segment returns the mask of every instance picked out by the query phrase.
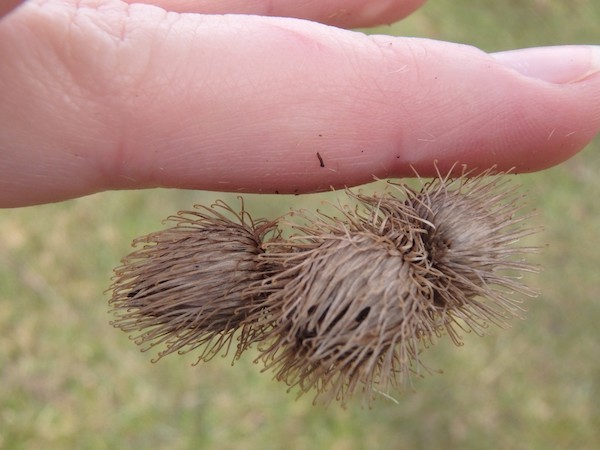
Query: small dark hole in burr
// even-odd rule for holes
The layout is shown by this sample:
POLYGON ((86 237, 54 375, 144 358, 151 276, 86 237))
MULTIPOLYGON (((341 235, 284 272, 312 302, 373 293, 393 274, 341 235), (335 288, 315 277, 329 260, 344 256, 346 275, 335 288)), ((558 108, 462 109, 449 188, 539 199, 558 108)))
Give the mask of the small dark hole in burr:
POLYGON ((355 320, 359 323, 365 320, 368 316, 370 311, 370 307, 365 307, 360 311, 355 320))

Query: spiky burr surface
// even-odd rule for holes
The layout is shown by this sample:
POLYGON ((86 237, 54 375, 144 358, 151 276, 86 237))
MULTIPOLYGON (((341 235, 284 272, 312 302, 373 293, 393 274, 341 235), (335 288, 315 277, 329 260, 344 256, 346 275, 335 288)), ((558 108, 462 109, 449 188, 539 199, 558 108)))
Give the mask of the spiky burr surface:
POLYGON ((199 347, 199 360, 207 360, 219 353, 226 353, 237 335, 235 358, 252 346, 258 350, 257 361, 275 373, 275 378, 304 392, 314 390, 318 399, 346 401, 358 391, 369 404, 376 394, 409 382, 411 374, 422 371, 421 353, 446 334, 458 345, 462 344, 461 331, 482 334, 490 322, 501 326, 521 312, 520 297, 535 294, 520 282, 522 273, 536 270, 522 258, 536 249, 516 245, 521 238, 536 231, 525 224, 526 215, 521 214, 522 197, 507 178, 489 171, 477 176, 439 177, 414 190, 406 185, 388 182, 385 190, 376 196, 346 192, 353 206, 338 205, 338 216, 332 217, 318 212, 294 211, 277 221, 253 220, 243 208, 239 213, 221 202, 170 218, 175 226, 135 240, 134 246, 143 246, 126 257, 115 271, 111 304, 117 319, 112 324, 133 335, 133 339, 145 349, 162 344, 159 357, 176 351, 183 353, 199 347), (282 238, 283 228, 291 229, 291 236, 282 238))

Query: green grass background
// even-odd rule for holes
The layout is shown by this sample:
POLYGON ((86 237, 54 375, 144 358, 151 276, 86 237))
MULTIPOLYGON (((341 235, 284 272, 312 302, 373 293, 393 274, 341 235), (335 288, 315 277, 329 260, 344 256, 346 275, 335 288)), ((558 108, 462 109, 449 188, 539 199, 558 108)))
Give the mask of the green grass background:
MULTIPOLYGON (((131 239, 161 227, 161 219, 180 209, 189 209, 193 203, 209 203, 218 194, 167 190, 104 193, 64 203, 0 212, 0 449, 189 449, 433 449, 437 448, 568 449, 600 448, 600 286, 597 276, 600 266, 600 144, 597 139, 584 152, 559 167, 537 174, 520 176, 545 228, 531 243, 547 246, 537 260, 545 270, 530 281, 542 291, 541 297, 528 303, 527 320, 514 322, 511 329, 492 329, 484 339, 467 335, 465 347, 455 348, 446 339, 425 354, 426 363, 445 372, 414 381, 414 391, 393 394, 399 404, 380 398, 370 411, 353 402, 346 408, 312 406, 310 395, 298 399, 252 363, 251 354, 232 367, 228 359, 192 366, 194 356, 171 356, 153 365, 124 334, 108 325, 107 294, 112 269, 128 251, 131 239)), ((428 37, 472 44, 489 51, 528 46, 600 42, 600 2, 593 0, 507 0, 499 2, 472 0, 432 0, 419 12, 404 22, 369 32, 428 37)), ((247 196, 250 211, 274 217, 289 207, 313 204, 323 197, 314 195, 301 197, 247 196)))

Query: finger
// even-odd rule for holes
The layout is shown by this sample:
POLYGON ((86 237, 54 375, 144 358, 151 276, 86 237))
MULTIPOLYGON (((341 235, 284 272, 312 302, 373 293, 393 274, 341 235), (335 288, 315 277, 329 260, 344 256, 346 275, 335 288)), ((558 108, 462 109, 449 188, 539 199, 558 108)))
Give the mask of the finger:
POLYGON ((24 0, 3 0, 0 4, 0 19, 5 15, 12 11, 15 8, 24 0))
POLYGON ((600 84, 598 50, 593 47, 568 47, 542 51, 545 56, 534 57, 539 50, 492 56, 471 47, 427 40, 368 36, 293 19, 236 16, 165 15, 159 10, 136 4, 124 10, 116 2, 112 8, 69 11, 48 3, 42 8, 25 5, 0 25, 0 93, 3 99, 0 109, 0 205, 9 206, 55 201, 104 190, 160 186, 227 191, 298 193, 369 182, 374 177, 411 176, 413 165, 424 176, 434 174, 433 160, 443 172, 457 162, 481 168, 496 164, 500 170, 516 166, 518 171, 540 170, 569 158, 588 143, 600 129, 600 84))
MULTIPOLYGON (((393 23, 405 17, 420 7, 426 0, 311 0, 307 1, 289 0, 256 1, 250 2, 246 0, 225 0, 216 2, 212 0, 145 0, 144 3, 155 5, 172 12, 187 12, 209 14, 225 14, 229 13, 289 17, 307 19, 344 28, 371 27, 377 25, 393 23)), ((129 3, 137 3, 137 0, 124 0, 129 3)))

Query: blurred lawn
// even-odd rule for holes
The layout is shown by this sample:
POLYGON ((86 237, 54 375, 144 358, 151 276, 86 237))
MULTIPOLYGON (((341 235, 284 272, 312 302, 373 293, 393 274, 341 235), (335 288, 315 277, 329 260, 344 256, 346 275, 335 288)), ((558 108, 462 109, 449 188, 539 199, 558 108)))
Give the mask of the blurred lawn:
MULTIPOLYGON (((543 291, 540 298, 530 302, 526 321, 515 321, 509 330, 492 329, 486 338, 467 337, 465 347, 455 348, 445 340, 426 354, 426 363, 445 372, 415 381, 414 392, 394 393, 399 405, 381 398, 370 411, 352 403, 345 411, 334 404, 327 409, 312 406, 310 395, 298 400, 251 363, 251 355, 231 368, 229 360, 216 360, 192 368, 193 356, 167 358, 154 365, 123 333, 109 326, 106 290, 113 268, 128 251, 131 239, 159 228, 163 217, 197 203, 209 203, 218 194, 161 190, 106 193, 60 204, 0 212, 0 449, 121 449, 376 449, 491 448, 514 449, 600 449, 600 285, 596 276, 600 266, 600 143, 598 139, 586 151, 559 167, 540 174, 520 176, 520 181, 530 190, 529 203, 538 209, 546 230, 532 243, 548 246, 538 260, 545 270, 531 281, 543 291)), ((375 32, 421 36, 473 44, 489 51, 539 45, 600 42, 600 2, 593 0, 507 0, 499 2, 472 0, 431 0, 423 10, 401 23, 375 32)), ((275 216, 292 205, 317 203, 323 196, 282 197, 248 196, 249 209, 258 215, 275 216)))

